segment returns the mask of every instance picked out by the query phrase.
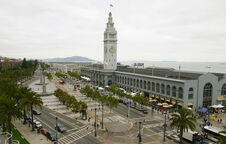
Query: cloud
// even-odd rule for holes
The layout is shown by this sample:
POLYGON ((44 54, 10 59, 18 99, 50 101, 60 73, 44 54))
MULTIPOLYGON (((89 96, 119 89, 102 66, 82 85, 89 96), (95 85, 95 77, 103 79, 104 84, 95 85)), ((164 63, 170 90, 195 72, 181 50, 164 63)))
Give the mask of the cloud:
MULTIPOLYGON (((138 1, 132 0, 115 1, 112 2, 114 6, 111 10, 113 14, 113 19, 118 35, 118 61, 139 59, 148 60, 166 60, 189 61, 221 61, 225 60, 224 52, 225 54, 226 36, 226 8, 225 10, 226 0, 220 0, 216 1, 210 0, 161 0, 163 1, 155 0, 150 1, 144 0, 138 1)), ((33 0, 9 0, 0 2, 0 55, 12 57, 42 58, 63 57, 77 55, 85 56, 99 60, 103 60, 103 33, 105 29, 108 15, 110 2, 105 0, 41 0, 37 1, 33 0)))

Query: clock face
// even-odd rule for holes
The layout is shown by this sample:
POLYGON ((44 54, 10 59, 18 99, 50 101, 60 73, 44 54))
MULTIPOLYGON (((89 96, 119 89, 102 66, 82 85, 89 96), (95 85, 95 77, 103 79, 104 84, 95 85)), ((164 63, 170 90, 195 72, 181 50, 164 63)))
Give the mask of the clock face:
POLYGON ((111 53, 115 52, 114 51, 114 47, 112 46, 109 51, 111 53))

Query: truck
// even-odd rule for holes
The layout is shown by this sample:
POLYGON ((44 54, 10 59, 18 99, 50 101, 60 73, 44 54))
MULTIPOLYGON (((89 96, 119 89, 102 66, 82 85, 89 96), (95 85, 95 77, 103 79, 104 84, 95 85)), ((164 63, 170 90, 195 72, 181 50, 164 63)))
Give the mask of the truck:
POLYGON ((187 132, 186 129, 183 133, 183 137, 182 135, 183 139, 184 139, 189 141, 193 143, 198 139, 198 132, 194 131, 191 131, 189 128, 187 132))

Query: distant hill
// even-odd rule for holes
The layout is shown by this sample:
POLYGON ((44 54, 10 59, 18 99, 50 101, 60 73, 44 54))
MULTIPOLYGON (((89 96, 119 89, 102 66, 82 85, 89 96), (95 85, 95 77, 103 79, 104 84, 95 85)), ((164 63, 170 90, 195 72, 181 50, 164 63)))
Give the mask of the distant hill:
POLYGON ((50 62, 94 62, 95 60, 87 58, 88 57, 76 56, 72 56, 72 57, 58 58, 47 59, 43 59, 43 61, 50 62))

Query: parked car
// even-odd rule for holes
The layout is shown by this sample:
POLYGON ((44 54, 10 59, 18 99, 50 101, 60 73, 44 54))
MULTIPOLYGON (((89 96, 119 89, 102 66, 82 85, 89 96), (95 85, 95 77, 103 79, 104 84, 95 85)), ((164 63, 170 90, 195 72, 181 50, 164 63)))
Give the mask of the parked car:
POLYGON ((35 127, 36 128, 42 128, 42 124, 40 122, 36 121, 35 123, 34 121, 35 127))
POLYGON ((56 140, 55 134, 54 134, 50 131, 49 130, 46 134, 46 136, 49 140, 54 141, 56 140))
MULTIPOLYGON (((58 124, 57 126, 57 130, 62 133, 66 131, 65 127, 61 124, 58 124)), ((55 128, 56 130, 56 127, 55 128)))
POLYGON ((41 113, 41 112, 37 110, 33 110, 33 114, 38 115, 42 114, 41 113))
POLYGON ((144 109, 142 111, 144 114, 148 114, 148 110, 144 109))
POLYGON ((40 130, 42 134, 46 135, 48 131, 46 128, 43 128, 40 130))

